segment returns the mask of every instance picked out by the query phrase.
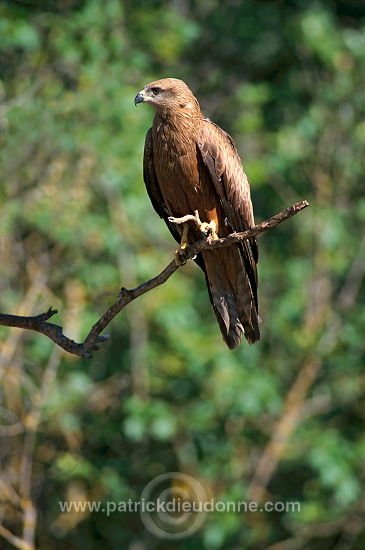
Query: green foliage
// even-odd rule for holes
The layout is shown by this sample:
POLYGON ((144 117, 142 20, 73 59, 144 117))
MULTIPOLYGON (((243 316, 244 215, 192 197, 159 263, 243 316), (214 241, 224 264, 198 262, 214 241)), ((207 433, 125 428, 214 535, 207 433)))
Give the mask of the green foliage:
MULTIPOLYGON (((268 501, 300 501, 302 510, 271 513, 212 512, 195 535, 178 542, 182 549, 261 549, 287 540, 288 548, 344 548, 364 547, 362 496, 365 448, 363 432, 364 239, 360 232, 365 216, 362 182, 364 170, 365 9, 357 2, 261 2, 257 0, 217 2, 59 0, 55 2, 3 2, 0 6, 0 120, 1 164, 0 191, 1 311, 36 315, 52 305, 60 310, 55 322, 64 325, 66 334, 80 342, 123 285, 130 288, 156 275, 170 260, 176 245, 150 205, 142 180, 143 143, 153 115, 147 107, 133 108, 134 95, 149 81, 167 75, 185 79, 199 98, 204 113, 233 135, 251 183, 256 219, 261 221, 305 197, 311 208, 260 238, 259 293, 263 340, 250 349, 245 343, 233 353, 224 348, 210 305, 202 274, 190 262, 162 286, 129 305, 110 327, 111 338, 90 362, 61 354, 41 335, 1 330, 1 423, 30 426, 34 405, 39 413, 33 468, 33 500, 38 510, 37 548, 168 549, 173 543, 153 537, 143 526, 138 514, 61 514, 58 501, 119 501, 139 498, 148 481, 163 473, 179 471, 198 479, 216 501, 249 501, 262 482, 255 477, 262 456, 269 457, 266 472, 273 468, 263 489, 268 501), (300 375, 311 361, 321 366, 299 401, 292 404, 290 390, 301 391, 300 375), (280 424, 289 427, 283 451, 276 456, 272 447, 280 424)), ((8 480, 19 470, 24 433, 3 436, 1 459, 8 480)), ((20 534, 20 514, 9 506, 4 511, 5 525, 20 534)))

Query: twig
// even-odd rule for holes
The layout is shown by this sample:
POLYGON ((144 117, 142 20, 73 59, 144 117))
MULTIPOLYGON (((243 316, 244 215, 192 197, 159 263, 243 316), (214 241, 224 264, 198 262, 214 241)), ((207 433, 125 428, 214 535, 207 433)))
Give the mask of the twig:
MULTIPOLYGON (((37 316, 27 317, 4 314, 0 313, 0 325, 31 330, 42 333, 67 352, 76 355, 91 358, 93 352, 99 349, 98 344, 107 340, 109 335, 99 335, 117 314, 133 300, 164 283, 180 266, 173 260, 159 275, 133 289, 122 288, 118 296, 119 300, 112 305, 93 326, 83 343, 77 343, 63 334, 63 327, 47 322, 58 311, 51 308, 46 312, 37 316)), ((200 251, 214 248, 227 247, 246 239, 254 237, 272 228, 293 216, 309 205, 306 200, 293 205, 285 210, 263 222, 241 233, 233 233, 222 239, 215 239, 210 236, 205 236, 185 249, 184 256, 188 259, 194 258, 200 251)), ((174 218, 173 223, 184 223, 191 220, 198 225, 201 224, 198 214, 194 215, 189 215, 182 218, 174 218)))
POLYGON ((19 537, 12 534, 8 529, 1 525, 0 526, 0 536, 1 536, 16 548, 19 550, 34 550, 34 546, 30 546, 20 538, 19 537))
MULTIPOLYGON (((58 313, 58 310, 54 310, 50 307, 48 311, 37 316, 27 317, 0 313, 0 325, 4 326, 15 327, 40 332, 49 338, 66 351, 72 354, 91 358, 90 352, 86 355, 84 348, 84 344, 80 344, 75 342, 63 334, 63 327, 47 322, 52 316, 58 313)), ((110 336, 101 336, 95 341, 100 342, 104 341, 110 336)), ((99 349, 94 343, 93 351, 99 349)))
POLYGON ((196 209, 193 216, 189 214, 185 216, 180 218, 170 217, 168 218, 170 222, 177 224, 183 224, 189 221, 193 221, 199 230, 200 229, 201 229, 202 222, 201 222, 198 211, 196 209))

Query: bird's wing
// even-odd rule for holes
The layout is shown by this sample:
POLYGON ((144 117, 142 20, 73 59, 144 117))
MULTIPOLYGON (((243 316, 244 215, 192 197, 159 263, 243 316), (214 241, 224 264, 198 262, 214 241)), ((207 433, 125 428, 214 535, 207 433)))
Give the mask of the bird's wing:
POLYGON ((198 137, 198 146, 203 162, 208 169, 213 183, 217 192, 226 215, 228 224, 232 230, 237 232, 246 230, 254 225, 254 220, 252 204, 250 196, 250 186, 246 175, 243 169, 241 160, 236 149, 233 139, 217 125, 205 119, 202 124, 200 133, 198 137))
MULTIPOLYGON (((254 225, 253 209, 250 194, 250 186, 235 145, 232 138, 217 125, 208 120, 204 120, 197 139, 197 143, 201 158, 209 173, 219 198, 226 217, 226 223, 231 232, 243 232, 254 225)), ((243 242, 241 248, 245 266, 254 293, 256 305, 257 301, 256 289, 257 285, 257 273, 256 266, 258 259, 258 249, 256 239, 250 238, 243 242)))
POLYGON ((152 128, 150 128, 146 134, 143 165, 143 176, 147 192, 154 208, 157 213, 165 222, 176 241, 180 243, 181 237, 176 225, 168 221, 170 214, 164 201, 155 171, 153 157, 152 128))

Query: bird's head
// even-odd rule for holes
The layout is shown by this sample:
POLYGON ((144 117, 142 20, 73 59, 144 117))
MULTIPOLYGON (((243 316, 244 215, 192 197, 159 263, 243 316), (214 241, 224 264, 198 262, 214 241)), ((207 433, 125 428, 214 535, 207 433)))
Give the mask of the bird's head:
POLYGON ((161 115, 170 115, 173 113, 180 113, 184 112, 194 114, 200 114, 200 108, 198 102, 189 88, 183 81, 173 78, 167 78, 152 82, 144 87, 137 95, 134 100, 135 106, 139 103, 147 103, 154 107, 157 112, 161 115))

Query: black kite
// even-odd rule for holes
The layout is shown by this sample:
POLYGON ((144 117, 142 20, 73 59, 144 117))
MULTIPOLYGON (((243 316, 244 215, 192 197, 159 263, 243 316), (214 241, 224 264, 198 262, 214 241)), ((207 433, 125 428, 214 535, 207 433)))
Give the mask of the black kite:
MULTIPOLYGON (((154 209, 164 220, 175 239, 180 243, 183 226, 169 222, 169 217, 182 217, 197 210, 202 222, 211 223, 220 239, 233 232, 242 232, 253 226, 254 222, 249 183, 232 138, 214 123, 203 117, 197 100, 184 82, 172 77, 149 83, 135 98, 135 104, 143 102, 153 105, 155 112, 153 124, 147 133, 144 154, 144 181, 154 209)), ((256 239, 252 238, 231 247, 202 251, 195 260, 205 274, 211 302, 224 339, 229 348, 233 349, 239 345, 243 332, 250 345, 260 339, 257 294, 257 270, 258 252, 256 239)), ((188 233, 188 242, 192 243, 201 237, 196 227, 191 223, 188 233)))

